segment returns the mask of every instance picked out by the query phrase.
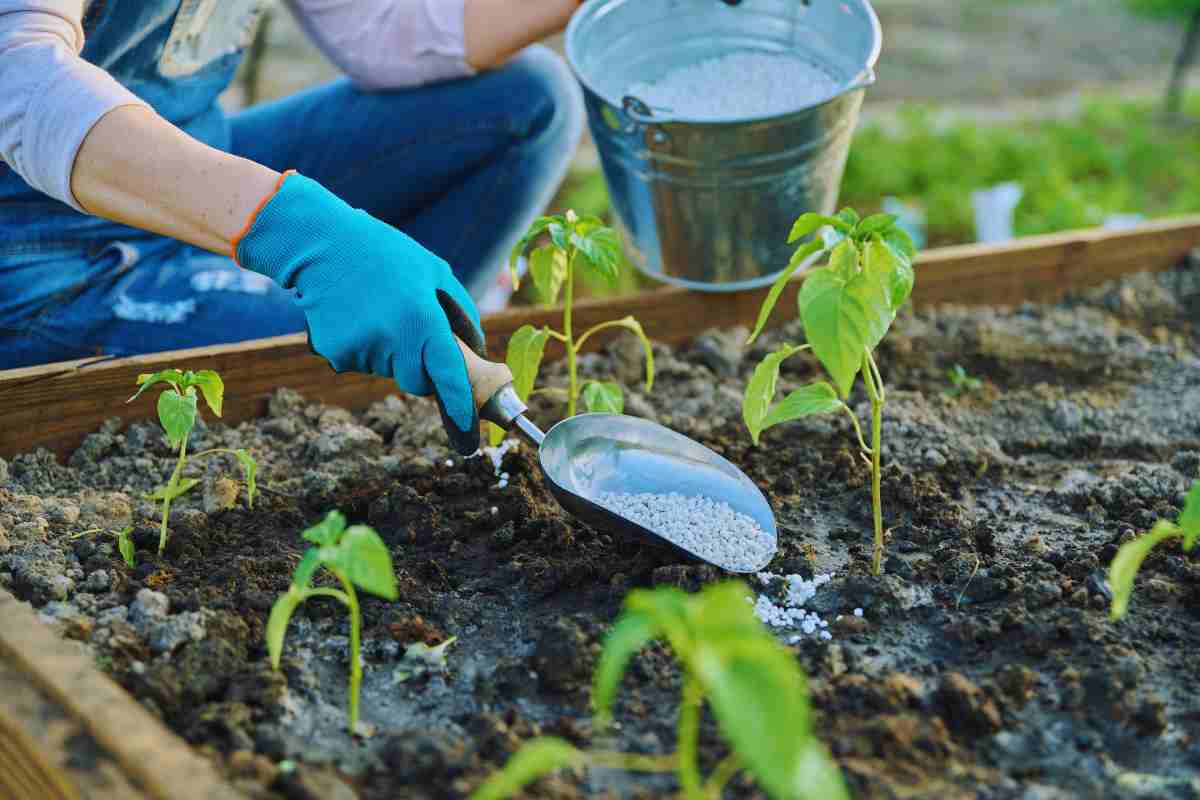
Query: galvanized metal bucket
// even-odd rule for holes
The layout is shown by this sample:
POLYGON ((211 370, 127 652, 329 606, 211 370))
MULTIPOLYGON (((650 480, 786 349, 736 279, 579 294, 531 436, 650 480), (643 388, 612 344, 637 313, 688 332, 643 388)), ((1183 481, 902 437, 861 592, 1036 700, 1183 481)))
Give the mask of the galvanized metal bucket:
POLYGON ((566 37, 567 58, 584 90, 591 132, 597 144, 605 177, 630 260, 643 272, 666 283, 707 291, 734 291, 768 284, 785 268, 793 248, 785 242, 793 220, 805 211, 835 212, 846 159, 866 87, 872 84, 882 38, 878 19, 868 0, 588 0, 572 19, 566 37), (627 95, 630 86, 657 78, 673 68, 727 53, 748 51, 798 55, 834 76, 840 89, 828 98, 781 115, 747 118, 690 119, 651 109, 643 100, 627 95))

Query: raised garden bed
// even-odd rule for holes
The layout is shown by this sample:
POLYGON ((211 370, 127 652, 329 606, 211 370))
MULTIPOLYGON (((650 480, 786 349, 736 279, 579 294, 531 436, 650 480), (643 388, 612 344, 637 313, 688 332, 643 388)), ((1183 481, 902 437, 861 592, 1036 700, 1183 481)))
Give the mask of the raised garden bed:
MULTIPOLYGON (((1055 305, 929 307, 931 296, 900 318, 878 354, 891 394, 884 421, 885 576, 870 577, 870 509, 845 418, 823 417, 772 428, 754 449, 741 421, 741 388, 762 354, 800 334, 792 322, 743 351, 744 327, 685 334, 684 320, 663 337, 639 310, 656 345, 656 392, 640 393, 640 350, 625 341, 581 360, 583 374, 620 380, 627 388, 627 413, 648 416, 706 444, 744 468, 777 509, 781 546, 770 572, 808 576, 833 572, 806 607, 830 623, 831 640, 779 628, 809 676, 820 731, 858 797, 1171 797, 1200 791, 1200 707, 1186 680, 1200 640, 1200 562, 1168 547, 1148 558, 1126 620, 1108 622, 1104 570, 1123 539, 1178 511, 1184 489, 1200 472, 1200 270, 1194 264, 1077 292, 1055 305), (982 384, 953 397, 945 372, 958 363, 982 384)), ((209 760, 206 764, 169 736, 160 747, 224 786, 209 797, 450 797, 464 795, 538 731, 589 743, 588 683, 599 641, 630 587, 667 583, 694 589, 720 578, 716 571, 601 535, 564 516, 541 483, 531 451, 523 445, 504 455, 505 489, 488 458, 450 455, 431 403, 394 397, 353 412, 280 388, 257 419, 198 428, 192 447, 249 448, 259 460, 262 493, 253 507, 222 508, 219 481, 237 466, 210 460, 191 467, 206 489, 176 500, 166 557, 157 558, 157 507, 142 496, 167 478, 176 461, 152 419, 152 401, 136 404, 136 421, 105 424, 60 462, 49 450, 12 455, 0 472, 0 588, 28 603, 143 705, 123 722, 69 703, 80 665, 78 652, 62 667, 29 657, 29 616, 0 603, 0 666, 18 675, 79 732, 65 738, 148 797, 175 797, 150 757, 120 741, 155 734, 155 717, 209 760), (281 673, 270 671, 262 638, 266 616, 305 547, 298 533, 333 507, 374 526, 390 546, 401 600, 363 599, 366 669, 362 707, 372 735, 351 738, 344 730, 346 616, 329 600, 309 600, 292 623, 281 673), (453 637, 444 666, 404 656, 407 646, 453 637), (137 567, 124 565, 107 530, 133 525, 137 567)), ((656 644, 636 658, 618 700, 615 745, 647 754, 671 750, 679 675, 665 648, 656 644)), ((1072 276, 1094 280, 1141 266, 1161 270, 1197 241, 1173 228, 1174 257, 1146 255, 1146 238, 1117 267, 1120 248, 1061 242, 1025 295, 1059 294, 1072 276)), ((552 777, 536 785, 534 797, 666 796, 673 779, 592 773, 552 777)), ((960 272, 965 299, 1015 300, 1027 260, 975 253, 978 282, 960 272)), ((235 356, 224 355, 232 416, 246 418, 271 379, 310 375, 305 357, 284 363, 248 389, 239 389, 235 356)), ((25 400, 74 380, 44 372, 0 378, 0 392, 25 400)), ((0 698, 0 723, 38 737, 32 706, 0 698)), ((88 772, 45 737, 43 774, 78 777, 88 772)), ((654 305, 660 320, 679 320, 667 296, 714 310, 724 298, 664 293, 654 305)), ((126 396, 143 361, 93 368, 126 396)), ((919 287, 951 286, 934 254, 918 265, 919 287)), ((813 379, 814 363, 798 356, 783 369, 784 389, 813 379)), ((63 451, 81 415, 66 413, 45 442, 63 451)), ((725 752, 710 722, 703 727, 702 760, 709 767, 725 752)), ((758 796, 750 780, 737 779, 726 796, 758 796)), ((533 416, 548 424, 559 410, 539 399, 533 416)), ((378 383, 362 381, 333 391, 385 392, 378 383)), ((752 581, 754 591, 779 600, 779 585, 752 581)), ((5 412, 5 442, 37 433, 13 431, 5 412)), ((562 366, 548 365, 543 376, 561 384, 562 366)))

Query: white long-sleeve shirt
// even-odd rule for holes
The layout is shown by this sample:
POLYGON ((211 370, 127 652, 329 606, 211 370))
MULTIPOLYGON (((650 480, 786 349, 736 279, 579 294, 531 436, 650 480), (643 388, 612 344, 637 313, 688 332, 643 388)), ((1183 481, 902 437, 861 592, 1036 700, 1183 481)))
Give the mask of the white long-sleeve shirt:
MULTIPOLYGON (((84 43, 83 15, 90 0, 0 0, 0 157, 33 188, 81 210, 70 190, 70 178, 77 152, 88 132, 107 112, 124 105, 142 105, 146 103, 102 69, 80 58, 84 43)), ((463 0, 285 0, 306 31, 324 54, 359 85, 370 90, 400 88, 471 74, 472 68, 466 63, 463 32, 463 0)), ((171 62, 186 72, 186 57, 171 62)), ((219 3, 212 14, 222 14, 219 3)))

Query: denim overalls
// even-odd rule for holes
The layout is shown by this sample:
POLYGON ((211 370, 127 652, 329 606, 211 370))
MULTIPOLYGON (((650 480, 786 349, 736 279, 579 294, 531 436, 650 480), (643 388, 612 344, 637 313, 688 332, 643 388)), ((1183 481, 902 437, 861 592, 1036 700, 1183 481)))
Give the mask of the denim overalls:
MULTIPOLYGON (((269 0, 92 0, 85 13, 83 58, 105 69, 172 123, 207 144, 280 170, 297 169, 351 203, 394 225, 448 261, 471 293, 479 299, 493 286, 507 250, 550 201, 571 160, 582 131, 582 104, 577 85, 557 56, 541 46, 530 47, 503 67, 468 79, 388 92, 364 92, 345 79, 227 116, 216 102, 232 79, 269 0)), ((9 167, 0 162, 0 369, 102 355, 122 356, 304 331, 304 321, 290 294, 259 275, 238 269, 228 257, 84 214, 29 188, 9 167)))

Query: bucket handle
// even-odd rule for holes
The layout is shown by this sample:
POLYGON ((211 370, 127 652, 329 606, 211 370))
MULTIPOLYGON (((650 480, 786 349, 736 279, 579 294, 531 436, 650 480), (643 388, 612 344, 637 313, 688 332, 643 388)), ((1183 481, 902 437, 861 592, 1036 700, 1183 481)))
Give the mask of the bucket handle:
POLYGON ((654 111, 649 105, 639 98, 633 95, 625 95, 622 99, 622 108, 626 115, 635 122, 644 125, 659 124, 671 121, 667 118, 654 116, 654 111))
POLYGON ((877 77, 873 69, 868 68, 863 72, 843 91, 848 93, 854 91, 867 89, 876 83, 877 77))

